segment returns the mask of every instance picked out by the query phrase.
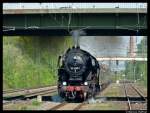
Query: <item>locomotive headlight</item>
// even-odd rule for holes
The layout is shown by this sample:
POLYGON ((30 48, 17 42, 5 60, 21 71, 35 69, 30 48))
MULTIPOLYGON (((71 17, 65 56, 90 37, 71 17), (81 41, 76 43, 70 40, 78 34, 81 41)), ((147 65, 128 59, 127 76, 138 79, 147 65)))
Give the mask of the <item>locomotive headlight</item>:
POLYGON ((84 82, 84 85, 88 85, 88 82, 84 82))
POLYGON ((65 82, 63 82, 63 85, 67 85, 67 83, 65 82))

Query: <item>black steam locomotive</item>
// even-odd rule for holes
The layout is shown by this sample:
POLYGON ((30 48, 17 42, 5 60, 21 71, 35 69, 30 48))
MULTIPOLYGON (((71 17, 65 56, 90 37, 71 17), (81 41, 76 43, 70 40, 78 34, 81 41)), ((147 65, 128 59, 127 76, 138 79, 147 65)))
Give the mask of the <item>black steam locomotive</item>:
POLYGON ((67 100, 69 99, 73 100, 77 99, 84 100, 90 97, 95 95, 96 93, 100 91, 99 79, 100 67, 98 61, 89 53, 81 49, 79 48, 81 47, 72 47, 71 49, 69 48, 63 56, 59 56, 58 63, 58 91, 59 95, 67 100))

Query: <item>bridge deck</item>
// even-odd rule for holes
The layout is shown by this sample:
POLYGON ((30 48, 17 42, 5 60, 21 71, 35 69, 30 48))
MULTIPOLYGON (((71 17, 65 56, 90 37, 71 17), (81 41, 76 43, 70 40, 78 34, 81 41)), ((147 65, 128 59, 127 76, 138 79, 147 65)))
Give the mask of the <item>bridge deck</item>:
POLYGON ((87 8, 83 9, 85 8, 79 9, 73 9, 69 8, 71 9, 3 9, 3 14, 42 14, 57 13, 147 13, 147 9, 145 8, 138 8, 140 9, 134 8, 87 8))
POLYGON ((147 35, 147 9, 145 8, 137 8, 139 9, 133 8, 93 8, 89 9, 85 8, 81 9, 73 9, 69 8, 71 9, 7 9, 3 9, 3 27, 4 35, 41 35, 62 36, 70 36, 69 30, 70 31, 76 29, 83 29, 83 27, 85 32, 86 32, 86 36, 118 36, 122 35, 127 36, 147 35))

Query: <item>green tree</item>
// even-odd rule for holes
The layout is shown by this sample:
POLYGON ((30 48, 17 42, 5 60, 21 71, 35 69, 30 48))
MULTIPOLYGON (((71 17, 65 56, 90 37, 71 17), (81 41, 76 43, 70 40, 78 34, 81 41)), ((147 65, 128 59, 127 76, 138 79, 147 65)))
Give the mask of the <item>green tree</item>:
MULTIPOLYGON (((147 87, 147 62, 143 61, 138 61, 134 62, 126 62, 126 68, 125 70, 126 78, 130 80, 134 80, 134 79, 139 81, 139 83, 140 83, 147 87), (135 68, 135 72, 134 70, 135 68), (134 76, 135 74, 135 78, 134 76)), ((142 55, 142 57, 147 57, 147 39, 146 37, 141 40, 141 43, 138 44, 137 47, 137 55, 140 56, 142 55)))
POLYGON ((37 87, 47 85, 56 85, 57 81, 57 61, 58 56, 64 53, 64 52, 67 48, 72 46, 73 42, 72 43, 72 38, 68 37, 48 37, 28 36, 4 36, 3 39, 3 88, 5 89, 14 88, 18 88, 37 87))

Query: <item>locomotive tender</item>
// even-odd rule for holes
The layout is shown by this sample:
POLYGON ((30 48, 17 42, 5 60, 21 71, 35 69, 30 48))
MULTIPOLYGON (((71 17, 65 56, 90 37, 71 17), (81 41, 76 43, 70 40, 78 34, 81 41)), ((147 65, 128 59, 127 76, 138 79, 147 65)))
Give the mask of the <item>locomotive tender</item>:
POLYGON ((78 46, 76 47, 72 47, 71 49, 69 48, 63 56, 59 56, 58 63, 58 93, 61 97, 66 99, 66 100, 70 99, 73 100, 77 99, 84 100, 90 97, 95 95, 96 93, 100 91, 99 78, 100 71, 100 67, 98 61, 89 53, 79 48, 81 47, 78 46))

